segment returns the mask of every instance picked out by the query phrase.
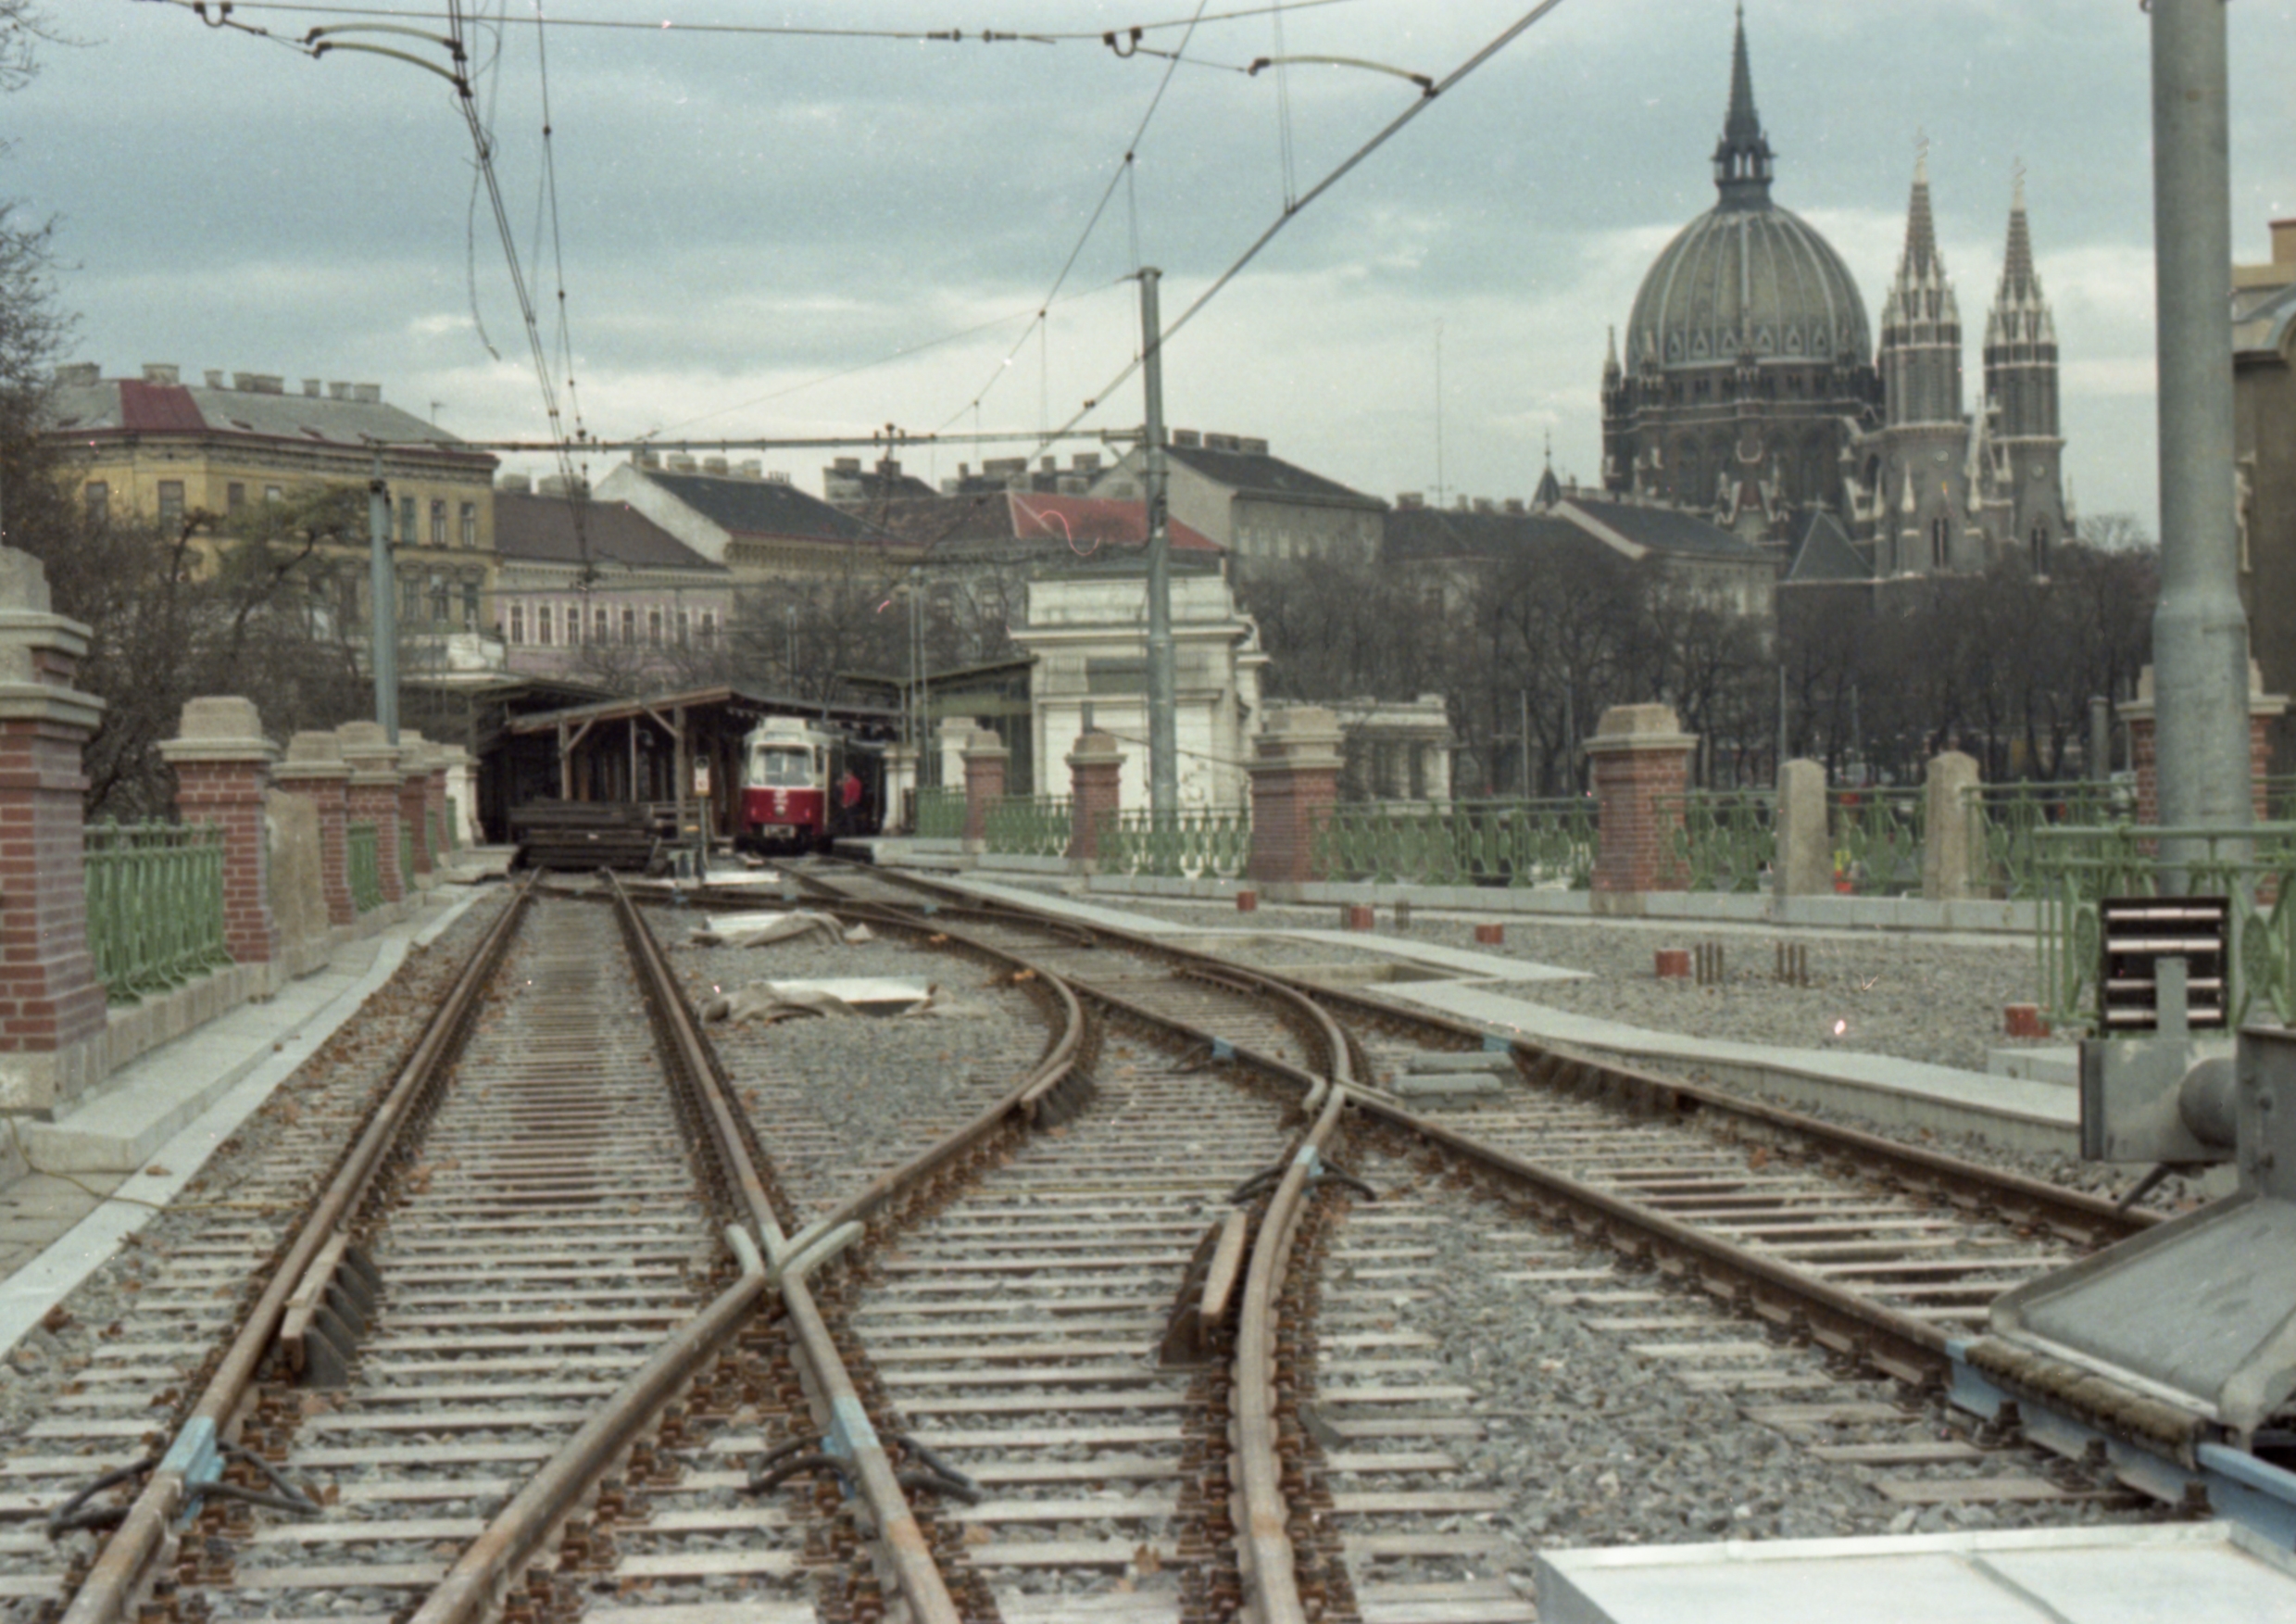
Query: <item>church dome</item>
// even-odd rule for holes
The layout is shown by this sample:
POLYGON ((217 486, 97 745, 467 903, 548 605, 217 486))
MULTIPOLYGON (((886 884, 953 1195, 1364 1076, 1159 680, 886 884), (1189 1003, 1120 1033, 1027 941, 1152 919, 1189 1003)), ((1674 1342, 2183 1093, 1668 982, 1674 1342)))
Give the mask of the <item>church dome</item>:
POLYGON ((1724 132, 1713 157, 1717 206, 1688 224, 1662 251, 1643 280, 1629 321, 1627 368, 1674 370, 1727 365, 1749 354, 1765 364, 1864 365, 1872 348, 1863 305, 1846 265, 1829 243, 1798 216, 1775 205, 1769 195, 1773 158, 1754 108, 1742 17, 1735 39, 1731 97, 1724 132))
POLYGON ((1665 247, 1646 275, 1631 309, 1629 366, 1655 361, 1663 370, 1728 365, 1746 353, 1766 363, 1863 364, 1871 348, 1865 311, 1854 283, 1840 256, 1824 237, 1796 215, 1769 202, 1765 195, 1758 207, 1720 206, 1692 221, 1665 247))

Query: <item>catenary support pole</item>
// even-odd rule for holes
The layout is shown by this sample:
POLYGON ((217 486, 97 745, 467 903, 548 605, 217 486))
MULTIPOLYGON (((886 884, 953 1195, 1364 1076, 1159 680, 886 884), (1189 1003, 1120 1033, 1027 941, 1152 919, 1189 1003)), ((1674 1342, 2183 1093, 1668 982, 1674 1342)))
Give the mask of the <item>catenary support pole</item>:
POLYGON ((1139 271, 1143 350, 1145 420, 1144 462, 1148 530, 1148 675, 1150 807, 1159 824, 1175 816, 1178 810, 1175 681, 1169 565, 1169 533, 1158 288, 1161 271, 1147 267, 1139 271))
POLYGON ((383 728, 386 740, 395 746, 399 739, 398 701, 396 599, 391 552, 389 496, 379 451, 373 459, 370 487, 370 655, 374 684, 375 721, 383 728))
POLYGON ((2244 826, 2252 821, 2247 706, 2249 635, 2238 592, 2234 492, 2234 406, 2228 284, 2230 245, 2226 0, 2152 0, 2151 18, 2161 526, 2161 585, 2153 623, 2159 813, 2163 825, 2244 826))

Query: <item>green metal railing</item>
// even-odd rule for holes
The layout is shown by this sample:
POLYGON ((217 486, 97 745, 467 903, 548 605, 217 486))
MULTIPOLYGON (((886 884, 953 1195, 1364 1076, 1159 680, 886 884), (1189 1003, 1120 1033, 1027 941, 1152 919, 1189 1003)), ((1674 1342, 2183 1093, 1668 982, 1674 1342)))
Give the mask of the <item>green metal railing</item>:
POLYGON ((2164 872, 2180 868, 2187 876, 2182 894, 2229 899, 2227 1007, 2231 1026, 2265 1017, 2287 1025, 2296 1013, 2296 823, 2274 822, 2245 828, 2108 826, 2041 828, 2034 833, 2033 870, 2038 881, 2038 958, 2043 1013, 2058 1026, 2099 1024, 2102 900, 2160 894, 2164 872), (2162 854, 2163 843, 2173 843, 2179 860, 2172 864, 2162 854))
POLYGON ((459 849, 459 813, 457 799, 452 795, 445 798, 445 808, 443 815, 443 848, 450 851, 459 849))
POLYGON ((1775 857, 1775 795, 1765 791, 1696 791, 1660 801, 1661 808, 1678 804, 1682 810, 1682 826, 1675 835, 1675 850, 1682 865, 1684 888, 1691 891, 1753 892, 1759 889, 1775 857))
POLYGON ((1000 854, 1053 857, 1065 857, 1073 833, 1072 801, 1067 796, 1008 797, 987 806, 985 820, 985 837, 988 851, 1000 854))
POLYGON ((1590 797, 1551 799, 1338 806, 1324 817, 1315 832, 1314 872, 1327 879, 1385 883, 1526 887, 1546 883, 1581 890, 1590 884, 1598 846, 1596 804, 1590 797))
POLYGON ((1869 787, 1828 791, 1828 824, 1837 887, 1863 896, 1918 895, 1922 888, 1926 792, 1917 788, 1881 789, 1869 787))
POLYGON ((400 883, 403 894, 411 894, 415 872, 415 844, 417 837, 414 825, 403 816, 397 820, 400 883))
POLYGON ((925 838, 960 838, 964 833, 966 797, 962 791, 935 787, 921 787, 915 792, 916 820, 915 836, 925 838))
POLYGON ((2043 895, 2046 884, 2037 866, 2037 837, 2044 829, 2098 827, 2133 821, 2137 812, 2135 786, 2125 782, 2069 781, 1978 785, 1964 792, 1979 888, 2012 900, 2035 900, 2043 895))
POLYGON ((88 944, 110 1003, 135 1003, 146 995, 165 991, 232 962, 224 944, 224 846, 220 825, 102 823, 86 828, 84 845, 88 944))
POLYGON ((1183 810, 1160 819, 1148 810, 1102 814, 1096 831, 1097 860, 1101 872, 1182 877, 1238 877, 1250 856, 1250 817, 1245 811, 1183 810))
POLYGON ((348 824, 346 830, 346 858, 347 878, 355 910, 361 914, 381 907, 383 900, 379 868, 378 833, 376 825, 370 821, 348 824))

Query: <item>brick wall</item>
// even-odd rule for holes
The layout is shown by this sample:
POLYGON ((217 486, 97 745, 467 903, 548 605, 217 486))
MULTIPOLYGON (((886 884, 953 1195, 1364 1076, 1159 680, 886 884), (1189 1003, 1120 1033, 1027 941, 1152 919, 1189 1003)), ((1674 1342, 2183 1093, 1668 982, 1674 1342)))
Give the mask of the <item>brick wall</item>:
POLYGON ((398 902, 408 892, 400 869, 397 822, 400 801, 398 778, 393 776, 362 783, 365 774, 356 774, 349 785, 347 819, 351 823, 373 823, 377 831, 377 864, 381 896, 385 903, 398 902))
POLYGON ((0 722, 0 1052, 53 1051, 94 1037, 106 1025, 106 996, 88 950, 82 823, 83 749, 90 731, 49 721, 12 718, 0 722))
POLYGON ((270 963, 278 957, 280 935, 271 910, 269 888, 270 859, 264 799, 269 779, 268 764, 261 761, 176 761, 178 814, 185 825, 219 825, 223 830, 225 949, 236 962, 245 964, 270 963))
POLYGON ((966 746, 962 755, 966 795, 964 838, 969 844, 985 841, 985 819, 988 807, 1005 797, 1009 753, 993 734, 975 733, 966 746))
POLYGON ((1115 749, 1115 741, 1110 735, 1096 732, 1080 736, 1075 750, 1066 758, 1072 771, 1072 834, 1067 854, 1072 861, 1096 861, 1100 819, 1114 816, 1120 809, 1121 774, 1124 757, 1115 749))

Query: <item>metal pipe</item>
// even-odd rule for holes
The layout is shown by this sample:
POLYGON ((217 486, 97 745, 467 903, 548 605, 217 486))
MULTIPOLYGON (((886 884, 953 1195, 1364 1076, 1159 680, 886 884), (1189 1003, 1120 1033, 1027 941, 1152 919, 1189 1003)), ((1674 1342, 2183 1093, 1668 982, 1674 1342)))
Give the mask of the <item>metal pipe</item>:
POLYGON ((374 686, 375 720, 383 727, 386 740, 395 746, 398 741, 397 630, 395 573, 392 563, 388 486, 383 477, 382 457, 379 451, 373 457, 370 485, 370 660, 374 686))
MULTIPOLYGON (((2151 16, 2162 582, 2153 622, 2159 818, 2163 825, 2248 825, 2252 820, 2248 730, 2248 629, 2237 588, 2233 380, 2227 283, 2230 251, 2226 0, 2152 0, 2151 16)), ((2164 841, 2164 856, 2198 855, 2187 844, 2164 841)))
POLYGON ((1160 825, 1175 816, 1178 809, 1174 652, 1171 618, 1166 460, 1158 289, 1161 271, 1151 267, 1139 271, 1145 409, 1144 462, 1148 534, 1148 688, 1150 805, 1154 819, 1160 825))

